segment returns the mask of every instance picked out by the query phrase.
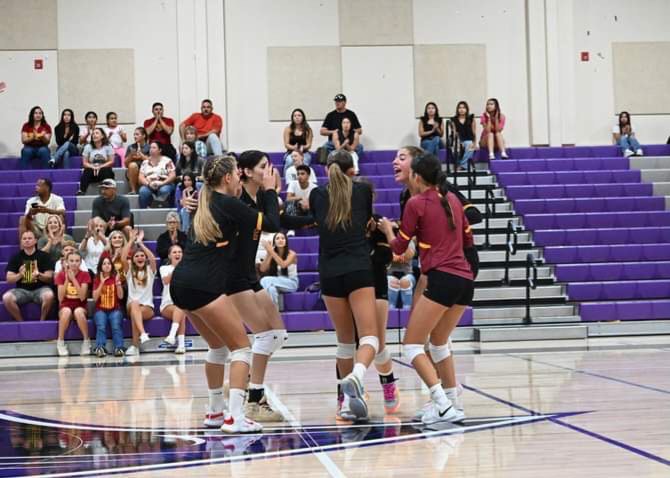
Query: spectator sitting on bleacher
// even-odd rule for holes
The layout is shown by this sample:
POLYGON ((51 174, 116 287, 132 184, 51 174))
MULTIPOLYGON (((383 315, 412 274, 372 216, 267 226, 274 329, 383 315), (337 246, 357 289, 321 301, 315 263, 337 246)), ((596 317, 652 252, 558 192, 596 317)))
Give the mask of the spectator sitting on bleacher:
POLYGON ((359 175, 359 157, 357 152, 360 144, 359 134, 356 129, 354 129, 352 122, 348 117, 343 117, 341 123, 341 127, 332 134, 332 141, 336 150, 345 150, 351 155, 353 162, 355 175, 359 175))
POLYGON ((214 155, 222 155, 224 150, 220 137, 223 126, 223 121, 221 117, 213 112, 213 106, 212 101, 208 99, 204 99, 201 103, 201 112, 192 114, 180 124, 180 133, 182 140, 185 140, 185 129, 189 126, 194 126, 196 130, 198 138, 206 143, 209 152, 214 155))
POLYGON ((46 234, 38 239, 37 248, 48 254, 54 263, 60 259, 62 254, 63 244, 66 241, 71 241, 74 239, 69 235, 65 233, 65 225, 61 216, 54 214, 47 217, 46 234))
POLYGON ((157 141, 163 146, 162 150, 164 154, 174 161, 177 157, 175 149, 171 142, 171 135, 174 129, 174 119, 164 116, 164 108, 163 104, 159 102, 155 102, 152 106, 152 111, 153 117, 144 121, 143 125, 148 135, 148 141, 157 141))
POLYGON ((392 262, 388 269, 388 293, 390 306, 397 307, 399 297, 401 300, 401 308, 409 310, 412 306, 413 290, 416 284, 416 279, 413 274, 412 260, 415 254, 415 242, 413 239, 409 244, 408 249, 401 255, 393 254, 392 262))
POLYGON ((619 116, 618 124, 614 125, 612 132, 614 142, 619 145, 624 156, 624 157, 637 156, 643 156, 643 151, 639 142, 636 137, 631 125, 630 114, 626 111, 622 111, 619 116))
POLYGON ((84 147, 91 142, 92 138, 92 132, 96 129, 97 125, 97 114, 93 111, 88 111, 85 115, 85 125, 80 128, 79 137, 79 142, 80 150, 83 150, 84 147))
POLYGON ((169 254, 170 247, 175 244, 180 245, 183 249, 186 247, 187 235, 180 230, 180 218, 178 213, 174 211, 167 212, 166 221, 166 230, 157 237, 157 246, 156 250, 161 264, 165 263, 169 254))
POLYGON ((55 214, 61 216, 64 221, 65 207, 63 198, 51 192, 53 187, 51 180, 47 178, 40 178, 36 181, 35 190, 36 195, 30 198, 26 201, 25 214, 20 218, 19 225, 19 236, 26 230, 32 230, 37 238, 41 237, 45 232, 48 216, 55 214))
POLYGON ((61 119, 54 129, 56 143, 58 148, 49 163, 50 168, 55 168, 63 164, 65 168, 69 168, 69 157, 78 154, 77 145, 79 141, 79 127, 76 122, 72 109, 64 109, 61 114, 61 119))
MULTIPOLYGON (((63 244, 61 256, 58 261, 55 262, 54 269, 54 276, 62 271, 65 267, 66 262, 65 259, 71 252, 77 252, 77 244, 72 240, 69 241, 64 241, 63 244)), ((84 272, 89 272, 84 261, 80 261, 80 269, 84 272)))
POLYGON ((26 169, 30 167, 35 167, 33 162, 36 158, 39 162, 38 167, 43 168, 47 167, 50 157, 49 145, 52 134, 52 129, 44 117, 43 110, 38 106, 34 106, 29 113, 28 122, 24 123, 21 130, 21 139, 23 146, 21 152, 20 165, 21 169, 26 169))
POLYGON ((489 98, 486 103, 485 111, 481 114, 480 122, 483 128, 480 140, 480 146, 488 148, 489 154, 489 160, 495 159, 495 148, 497 147, 500 152, 502 159, 507 159, 508 156, 503 135, 506 119, 505 115, 501 112, 498 100, 495 98, 489 98))
POLYGON ((177 181, 180 181, 183 174, 188 171, 192 172, 198 178, 202 181, 201 175, 204 164, 204 158, 200 157, 196 152, 195 144, 190 141, 185 141, 180 148, 179 158, 176 164, 176 169, 177 181))
POLYGON ((54 281, 58 288, 58 297, 59 303, 57 348, 58 356, 69 356, 69 351, 64 341, 64 337, 70 322, 74 318, 82 334, 83 338, 80 355, 90 355, 91 348, 88 329, 87 314, 87 305, 88 289, 91 279, 89 273, 80 270, 81 258, 80 254, 76 251, 68 254, 65 259, 66 267, 56 276, 54 281))
POLYGON ((121 302, 124 296, 124 288, 119 275, 115 272, 113 264, 109 255, 105 254, 98 263, 97 274, 93 282, 92 297, 95 302, 94 322, 96 326, 96 342, 94 353, 97 357, 104 357, 107 353, 106 349, 107 337, 106 329, 109 322, 112 333, 113 352, 116 357, 122 357, 125 352, 123 347, 124 343, 122 326, 123 316, 121 309, 121 302))
POLYGON ((201 158, 204 164, 205 157, 206 159, 208 155, 207 152, 207 145, 203 141, 198 139, 197 134, 196 128, 193 126, 189 126, 185 128, 184 142, 183 140, 182 145, 185 143, 190 142, 194 144, 194 149, 198 158, 201 158))
POLYGON ((105 235, 107 226, 104 220, 99 217, 94 217, 88 221, 86 234, 80 244, 79 248, 80 252, 84 258, 85 265, 90 274, 92 279, 94 278, 98 269, 98 263, 108 244, 108 240, 105 235))
POLYGON ((262 245, 265 249, 267 254, 260 265, 260 272, 265 275, 261 278, 260 285, 267 290, 274 304, 279 306, 279 292, 288 293, 297 291, 299 283, 297 265, 298 261, 297 254, 292 250, 290 250, 287 237, 283 232, 277 232, 274 237, 272 243, 268 241, 262 241, 262 245))
POLYGON ((91 135, 91 142, 85 146, 82 155, 82 170, 78 195, 86 194, 89 184, 101 182, 107 179, 114 179, 114 173, 113 169, 114 161, 114 153, 102 128, 95 128, 91 135))
POLYGON ((312 145, 313 135, 311 128, 307 122, 304 111, 299 108, 295 108, 291 114, 291 124, 285 128, 283 134, 284 145, 286 149, 286 153, 284 156, 284 170, 293 165, 293 152, 300 152, 304 157, 305 164, 310 165, 311 159, 311 155, 309 151, 312 145))
POLYGON ((297 166, 305 164, 309 169, 310 173, 309 177, 309 181, 314 184, 317 184, 317 177, 313 169, 308 164, 304 162, 304 154, 300 151, 296 150, 291 153, 291 165, 285 169, 285 181, 287 185, 294 181, 298 180, 297 173, 297 166))
POLYGON ((105 253, 110 256, 116 272, 125 288, 126 282, 125 275, 128 268, 128 256, 130 248, 132 245, 127 239, 123 232, 116 230, 111 233, 108 238, 108 247, 105 253))
POLYGON ((115 230, 122 230, 128 238, 129 236, 132 224, 129 200, 125 197, 117 194, 117 185, 115 179, 105 179, 100 186, 100 195, 93 201, 91 218, 100 217, 107 223, 107 228, 106 233, 108 234, 115 230))
POLYGON ((437 157, 440 149, 443 144, 442 138, 444 134, 443 120, 440 116, 438 107, 435 102, 431 102, 426 103, 423 116, 419 120, 418 128, 421 148, 429 152, 437 157))
POLYGON ((120 159, 120 164, 124 164, 125 153, 124 144, 127 140, 127 135, 123 127, 118 124, 118 115, 114 112, 108 112, 106 116, 106 125, 103 129, 114 152, 120 159))
POLYGON ((129 145, 126 150, 124 162, 124 166, 127 168, 126 177, 128 179, 130 188, 127 194, 137 194, 139 187, 139 171, 142 163, 148 158, 149 152, 149 145, 147 141, 147 133, 144 127, 137 127, 134 132, 134 137, 135 143, 129 145))
MULTIPOLYGON (((356 114, 352 111, 346 108, 347 100, 345 95, 340 93, 334 97, 335 109, 327 114, 320 129, 320 134, 329 138, 323 146, 329 153, 337 149, 332 139, 334 134, 341 129, 342 120, 347 117, 351 122, 351 127, 360 137, 362 134, 362 128, 356 114)), ((362 145, 359 141, 356 147, 356 151, 359 156, 363 153, 363 149, 362 145)))
POLYGON ((197 185, 195 175, 191 172, 187 171, 182 176, 178 191, 181 193, 177 206, 181 224, 180 229, 182 232, 187 233, 190 227, 192 219, 197 208, 198 194, 197 185))
POLYGON ((313 173, 310 167, 303 164, 296 167, 297 173, 297 180, 291 181, 288 185, 287 189, 286 208, 286 214, 291 215, 306 215, 309 210, 309 196, 312 190, 316 188, 317 184, 310 181, 310 175, 313 173))
POLYGON ((151 140, 149 158, 143 162, 140 168, 139 181, 140 185, 139 194, 139 202, 140 208, 146 208, 155 204, 161 207, 166 207, 174 194, 176 177, 175 166, 171 159, 162 155, 160 143, 151 140))
POLYGON ((53 280, 53 264, 48 254, 36 248, 37 241, 34 232, 26 229, 21 236, 21 250, 11 258, 7 265, 6 272, 6 281, 10 284, 16 284, 16 288, 9 290, 3 294, 2 301, 10 315, 17 321, 23 321, 22 314, 19 307, 25 304, 32 303, 41 304, 40 320, 45 320, 51 309, 54 299, 54 294, 50 286, 53 280))

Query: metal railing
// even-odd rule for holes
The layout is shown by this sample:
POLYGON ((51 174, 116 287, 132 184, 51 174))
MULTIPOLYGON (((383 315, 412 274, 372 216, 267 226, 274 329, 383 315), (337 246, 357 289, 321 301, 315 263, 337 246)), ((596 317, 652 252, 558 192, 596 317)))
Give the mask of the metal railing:
POLYGON ((518 246, 518 234, 520 227, 514 224, 512 220, 507 222, 506 239, 505 267, 504 276, 502 282, 504 284, 509 285, 511 281, 509 276, 511 255, 512 256, 516 255, 518 246))
POLYGON ((484 203, 485 213, 484 217, 485 221, 485 240, 483 246, 484 250, 490 248, 490 218, 496 214, 496 205, 495 196, 493 192, 494 185, 487 185, 485 191, 485 205, 484 203))
POLYGON ((525 286, 526 290, 525 307, 526 311, 525 313, 524 324, 531 324, 531 289, 535 290, 537 286, 538 274, 537 263, 532 253, 526 255, 526 284, 525 286), (532 271, 532 277, 531 274, 531 269, 532 271))

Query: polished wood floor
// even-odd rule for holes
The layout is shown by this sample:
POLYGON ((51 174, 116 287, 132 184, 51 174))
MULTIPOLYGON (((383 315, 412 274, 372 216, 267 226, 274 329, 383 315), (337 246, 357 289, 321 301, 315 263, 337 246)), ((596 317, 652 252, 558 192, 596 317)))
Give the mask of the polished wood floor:
POLYGON ((373 421, 366 426, 336 427, 332 349, 285 350, 270 364, 268 385, 273 403, 287 414, 287 423, 269 425, 263 435, 231 437, 201 429, 207 394, 202 368, 203 353, 192 353, 180 360, 169 354, 147 354, 134 364, 115 358, 22 359, 0 360, 0 476, 100 476, 113 471, 122 476, 232 476, 236 477, 355 476, 431 476, 505 478, 572 477, 670 477, 670 336, 531 343, 456 344, 458 375, 465 388, 464 398, 468 419, 464 426, 428 431, 414 425, 411 418, 427 397, 412 369, 397 362, 394 371, 399 380, 402 404, 396 416, 383 416, 380 385, 372 369, 366 378, 373 421))

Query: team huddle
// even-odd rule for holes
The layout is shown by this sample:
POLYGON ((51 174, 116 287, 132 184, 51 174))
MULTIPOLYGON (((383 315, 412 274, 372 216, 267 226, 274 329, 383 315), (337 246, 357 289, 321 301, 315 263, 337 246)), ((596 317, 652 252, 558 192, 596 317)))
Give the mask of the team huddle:
POLYGON ((448 338, 473 298, 477 259, 471 229, 463 207, 464 199, 446 179, 438 158, 417 148, 401 148, 393 163, 395 180, 408 186, 401 201, 402 219, 398 224, 373 214, 373 191, 370 184, 357 178, 353 159, 347 151, 335 151, 327 159, 328 184, 316 187, 309 195, 309 215, 294 216, 280 212, 275 173, 264 152, 247 150, 236 159, 231 156, 217 156, 209 160, 203 170, 204 181, 183 258, 174 271, 169 289, 174 304, 184 311, 209 346, 204 368, 209 391, 209 407, 203 423, 227 433, 261 432, 261 422, 282 421, 283 417, 269 405, 263 385, 269 358, 282 347, 288 336, 277 307, 259 282, 254 262, 261 233, 315 226, 319 236, 319 275, 321 294, 337 335, 336 370, 338 381, 338 423, 368 421, 369 413, 363 381, 366 371, 374 361, 383 388, 385 413, 395 413, 400 406, 400 397, 393 371, 391 355, 384 343, 388 310, 388 290, 386 270, 394 254, 403 254, 413 239, 418 245, 421 273, 403 343, 403 355, 430 389, 431 400, 416 415, 425 425, 459 421, 465 418, 448 338), (228 403, 224 397, 225 364, 230 361, 228 403), (254 333, 251 345, 245 326, 254 333))

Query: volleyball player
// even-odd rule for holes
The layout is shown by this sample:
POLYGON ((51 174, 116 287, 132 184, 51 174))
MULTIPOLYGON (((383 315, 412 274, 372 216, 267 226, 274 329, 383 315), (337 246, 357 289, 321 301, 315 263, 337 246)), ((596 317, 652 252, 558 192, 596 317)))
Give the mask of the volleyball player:
POLYGON ((336 357, 339 374, 343 377, 341 387, 344 394, 343 403, 339 404, 339 417, 348 420, 368 420, 368 410, 364 395, 363 382, 364 374, 379 351, 380 343, 376 316, 374 282, 370 259, 370 251, 366 236, 367 225, 372 216, 372 191, 367 184, 353 181, 354 165, 350 154, 345 151, 337 151, 329 156, 326 167, 329 181, 327 185, 315 188, 310 194, 310 209, 316 222, 320 239, 319 270, 322 297, 335 328, 338 343, 336 357), (360 337, 358 351, 355 344, 355 330, 360 337))
MULTIPOLYGON (((170 287, 170 292, 175 305, 185 311, 193 324, 209 346, 205 364, 209 393, 209 411, 205 420, 205 426, 221 426, 221 430, 227 433, 256 432, 262 429, 261 425, 244 416, 244 400, 251 358, 251 347, 240 314, 245 315, 253 312, 244 307, 235 307, 224 291, 228 281, 228 272, 238 267, 238 242, 241 232, 250 229, 274 232, 278 230, 277 198, 273 189, 266 192, 265 214, 253 210, 236 198, 239 188, 239 173, 236 162, 232 157, 216 157, 208 162, 203 169, 204 185, 199 194, 198 205, 183 258, 174 271, 170 287), (229 383, 229 413, 224 414, 223 381, 226 360, 229 356, 231 361, 229 383)), ((273 184, 273 179, 269 174, 263 184, 273 184)))
POLYGON ((441 194, 437 188, 445 178, 439 161, 435 156, 423 153, 414 158, 411 163, 410 186, 415 193, 406 204, 398 237, 394 235, 391 223, 385 218, 379 222, 379 227, 385 233, 394 253, 399 254, 404 252, 413 236, 417 238, 420 254, 421 269, 427 280, 427 285, 412 310, 403 343, 403 353, 429 388, 433 405, 425 410, 421 419, 424 424, 459 421, 464 418, 464 414, 455 407, 445 392, 433 365, 423 350, 426 342, 430 336, 429 350, 433 363, 438 365, 451 354, 447 340, 474 296, 474 275, 465 251, 474 248, 473 236, 459 199, 452 193, 441 194))

